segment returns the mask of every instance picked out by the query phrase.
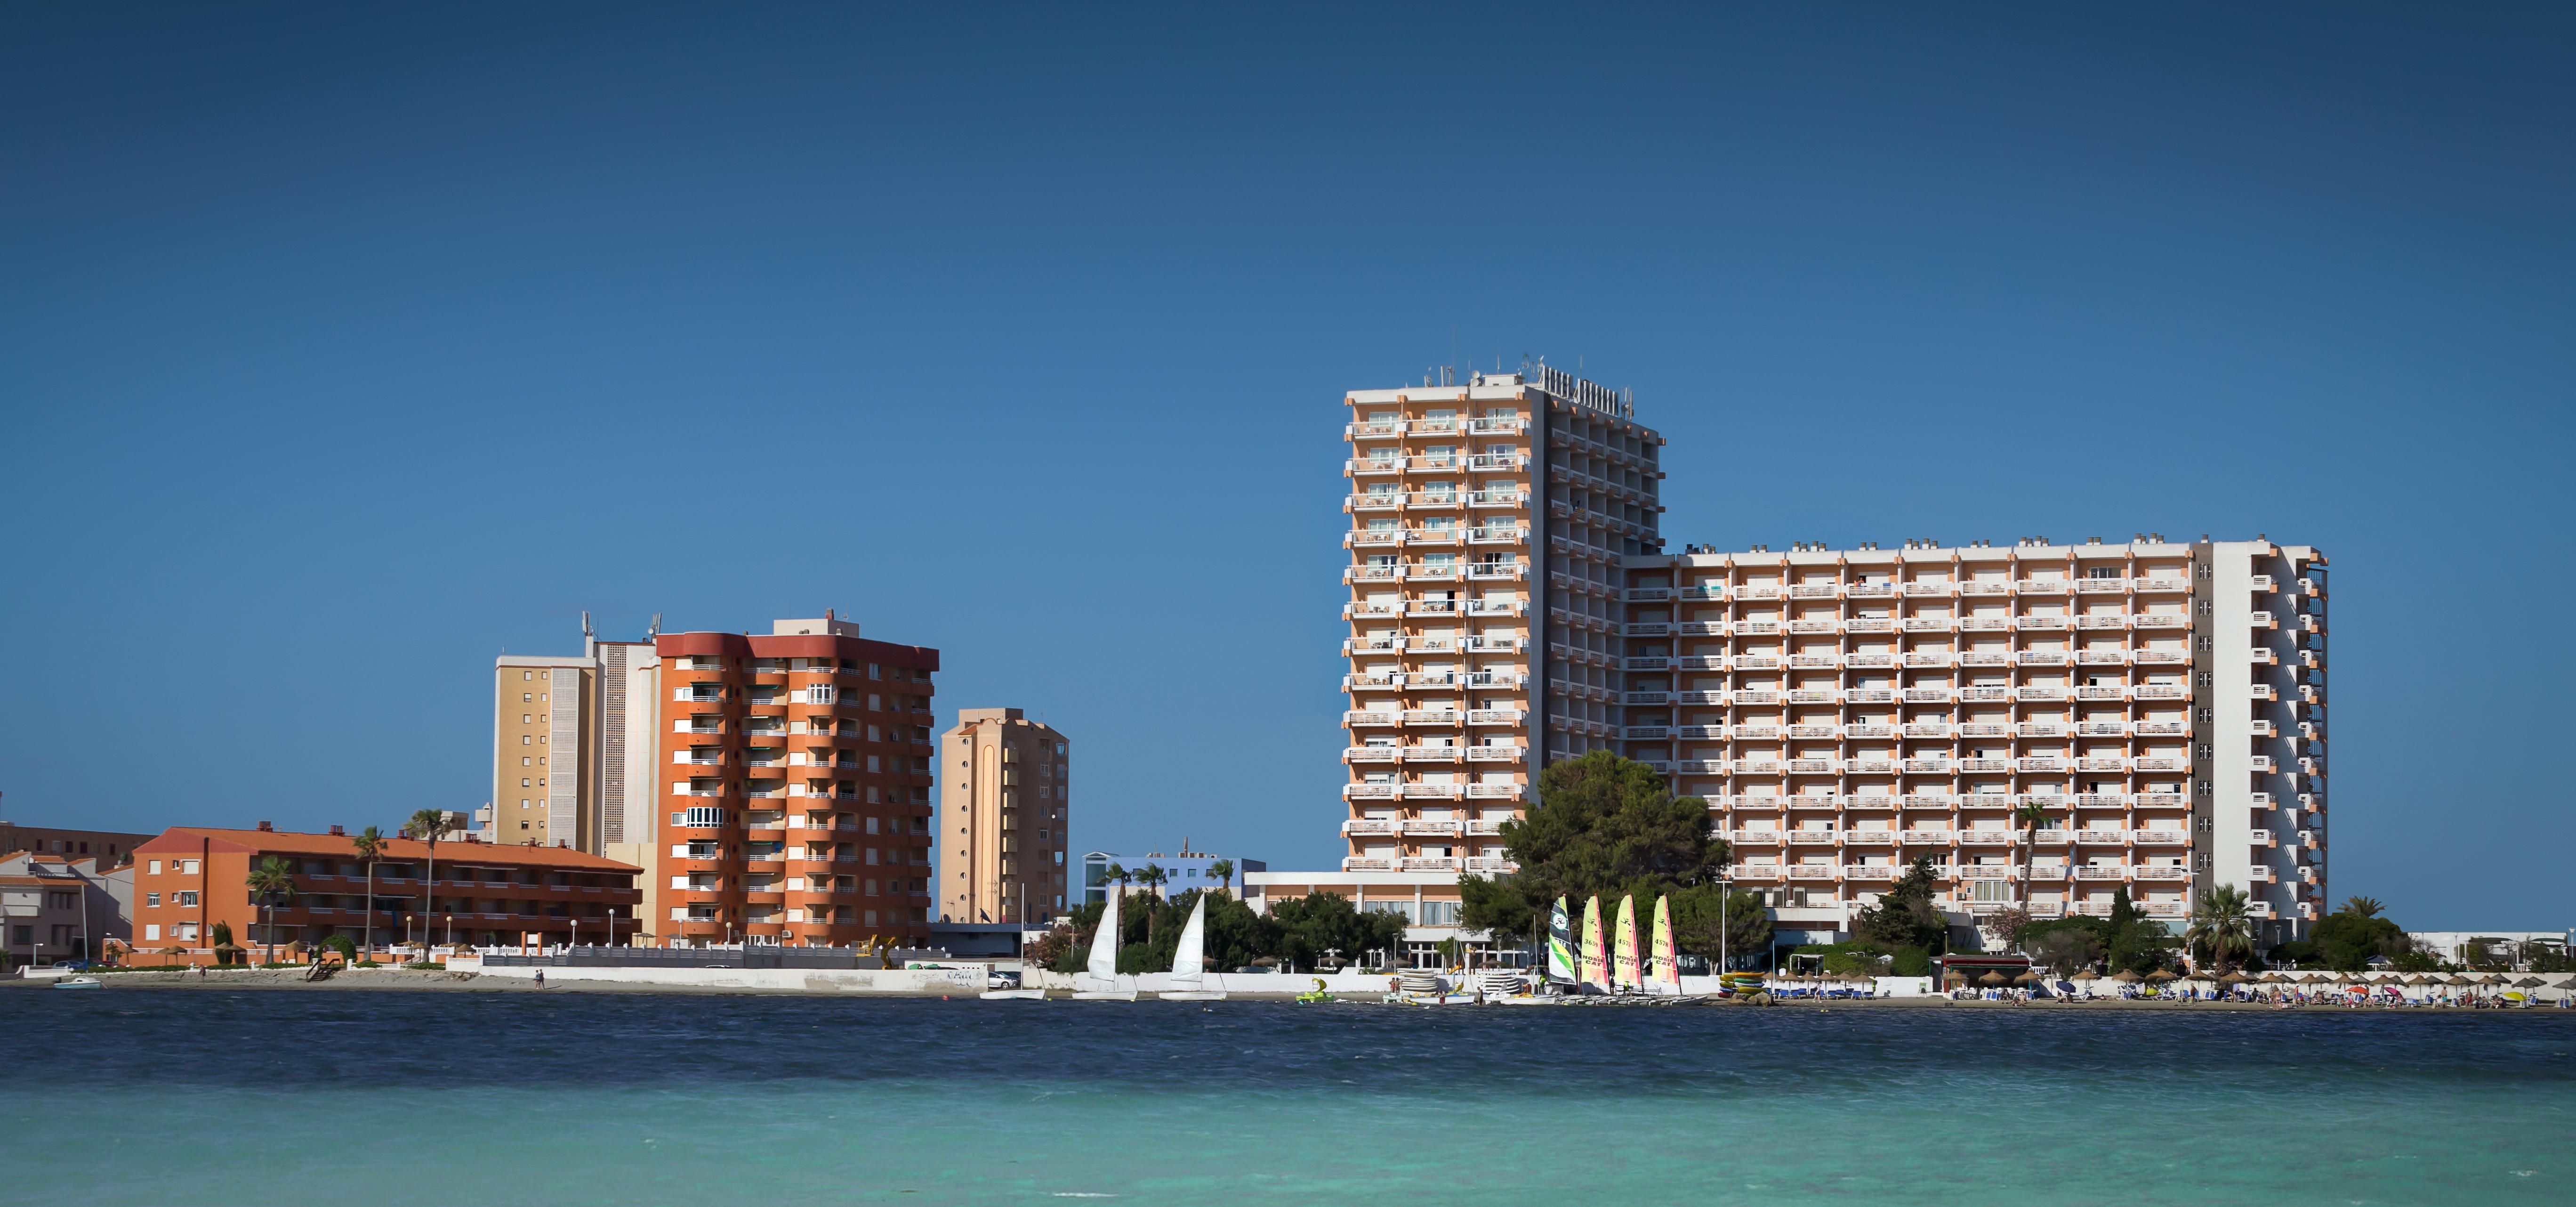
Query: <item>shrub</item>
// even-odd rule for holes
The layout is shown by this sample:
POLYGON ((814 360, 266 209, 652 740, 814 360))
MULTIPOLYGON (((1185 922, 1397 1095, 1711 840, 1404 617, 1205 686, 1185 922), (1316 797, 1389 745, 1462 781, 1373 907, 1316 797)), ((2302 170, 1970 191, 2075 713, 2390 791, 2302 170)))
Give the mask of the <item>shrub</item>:
POLYGON ((1930 953, 1922 947, 1904 946, 1896 949, 1892 954, 1891 976, 1916 977, 1930 976, 1932 972, 1930 953))

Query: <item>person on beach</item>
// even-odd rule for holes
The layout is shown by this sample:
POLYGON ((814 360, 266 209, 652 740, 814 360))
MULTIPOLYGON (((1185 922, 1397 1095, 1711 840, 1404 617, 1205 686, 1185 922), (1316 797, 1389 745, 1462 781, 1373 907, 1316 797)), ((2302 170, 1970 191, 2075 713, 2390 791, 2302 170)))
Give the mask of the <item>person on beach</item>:
POLYGON ((536 988, 541 989, 545 988, 545 970, 541 967, 535 970, 534 983, 536 988))

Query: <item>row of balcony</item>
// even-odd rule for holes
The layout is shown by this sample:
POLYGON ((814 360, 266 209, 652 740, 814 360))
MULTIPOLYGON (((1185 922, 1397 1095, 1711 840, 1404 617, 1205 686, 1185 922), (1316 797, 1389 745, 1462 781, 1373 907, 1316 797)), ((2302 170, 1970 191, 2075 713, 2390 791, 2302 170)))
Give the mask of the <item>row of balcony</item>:
MULTIPOLYGON (((830 786, 802 783, 783 783, 777 780, 751 780, 739 786, 673 781, 671 794, 675 797, 698 799, 805 800, 836 802, 842 807, 865 802, 862 792, 840 783, 830 786)), ((925 771, 895 771, 877 777, 905 781, 910 786, 930 787, 932 775, 925 771)))
MULTIPOLYGON (((1682 774, 1777 775, 1832 774, 1942 775, 1983 773, 2032 774, 2158 772, 2187 772, 2190 761, 2178 756, 2035 756, 2014 758, 1964 758, 1930 757, 1895 759, 1820 757, 1720 759, 1646 760, 1659 770, 1682 774)), ((1631 726, 1625 730, 1628 739, 1659 738, 1669 734, 1668 728, 1631 726)))
POLYGON ((1394 565, 1363 565, 1346 567, 1343 574, 1344 583, 1388 583, 1400 581, 1517 581, 1527 578, 1528 566, 1516 561, 1471 562, 1394 565))
POLYGON ((1418 599, 1385 602, 1373 601, 1353 601, 1344 605, 1342 614, 1345 618, 1394 617, 1443 617, 1470 616, 1517 617, 1525 614, 1528 605, 1526 599, 1490 600, 1449 599, 1418 599))
POLYGON ((1493 436, 1517 434, 1527 430, 1527 420, 1515 417, 1472 417, 1405 420, 1384 420, 1350 424, 1345 427, 1345 439, 1389 438, 1408 434, 1422 436, 1493 436))
POLYGON ((1786 635, 2091 631, 2188 630, 2189 617, 2171 614, 2124 614, 2103 616, 2047 616, 1890 619, 1881 617, 1840 618, 1654 621, 1629 621, 1622 634, 1632 637, 1685 636, 1724 636, 1753 637, 1786 635))
MULTIPOLYGON (((1835 863, 1749 864, 1732 865, 1727 874, 1734 881, 1793 880, 1894 880, 1909 870, 1904 864, 1839 864, 1835 863)), ((2188 881, 2192 876, 2187 868, 2169 865, 2098 866, 2092 865, 2036 865, 2028 879, 2034 881, 2188 881)), ((1934 876, 1951 881, 2024 880, 2018 865, 2001 864, 1933 865, 1934 876)))
MULTIPOLYGON (((2043 738, 2153 736, 2187 736, 2191 729, 2181 721, 2087 721, 2078 723, 1912 722, 1901 725, 1866 723, 1824 723, 1737 725, 1691 725, 1670 727, 1678 738, 1747 741, 1794 739, 1860 740, 1864 739, 2043 738)), ((1627 693, 1627 704, 1663 703, 1663 693, 1627 693)))
POLYGON ((1520 869, 1516 862, 1500 857, 1438 857, 1418 856, 1398 857, 1376 856, 1347 856, 1341 862, 1341 870, 1349 872, 1460 872, 1484 874, 1516 874, 1520 869))
POLYGON ((2134 578, 2035 579, 1931 583, 1864 583, 1703 585, 1683 587, 1630 587, 1624 597, 1631 602, 1809 599, 1942 598, 1994 596, 2041 596, 2189 592, 2188 578, 2161 576, 2134 578))
POLYGON ((1501 509, 1525 508, 1529 500, 1528 492, 1520 488, 1468 491, 1375 492, 1350 495, 1346 500, 1346 510, 1356 513, 1393 512, 1407 510, 1501 509))
POLYGON ((1518 726, 1527 719, 1527 711, 1522 709, 1494 709, 1454 710, 1411 710, 1397 711, 1347 710, 1343 719, 1347 726, 1479 726, 1491 725, 1518 726))
POLYGON ((2185 666, 2191 662, 2187 651, 2152 649, 2094 649, 2078 651, 2051 650, 1943 652, 1897 654, 1884 652, 1714 655, 1643 655, 1624 658, 1624 668, 1633 672, 1681 669, 1753 671, 1910 668, 1939 669, 1952 667, 2185 666))
POLYGON ((1526 686, 1528 675, 1517 671, 1491 671, 1457 672, 1453 671, 1397 672, 1388 671, 1343 676, 1342 686, 1345 691, 1418 689, 1430 687, 1455 688, 1460 687, 1501 690, 1520 690, 1526 686))
POLYGON ((2033 846, 2101 845, 2190 845, 2190 834, 2181 828, 2131 829, 2089 827, 2081 830, 2045 829, 2034 832, 2010 830, 1894 829, 1808 830, 1744 829, 1716 832, 1734 843, 1758 845, 2021 845, 2026 835, 2033 846))
POLYGON ((1342 794, 1345 800, 1411 799, 1452 799, 1520 800, 1525 795, 1527 786, 1522 784, 1395 783, 1373 782, 1345 784, 1342 794))
POLYGON ((1422 837, 1499 836, 1502 822, 1498 820, 1471 819, 1352 819, 1341 823, 1341 832, 1346 835, 1397 835, 1422 837))
POLYGON ((1523 453, 1438 453, 1403 455, 1390 452, 1385 455, 1372 455, 1346 459, 1345 472, 1347 476, 1361 477, 1431 472, 1450 473, 1462 471, 1474 473, 1518 472, 1529 467, 1529 457, 1523 453))
MULTIPOLYGON (((2183 685, 2147 684, 2143 685, 2088 685, 2074 688, 2050 685, 1952 687, 1948 686, 1771 689, 1667 692, 1663 703, 1674 705, 1743 706, 1793 704, 1944 704, 1954 702, 2041 702, 2151 700, 2188 701, 2192 691, 2183 685)), ((1551 645, 1551 653, 1566 659, 1576 652, 1560 645, 1551 645)), ((1632 696, 1659 693, 1627 693, 1632 696)))
POLYGON ((1743 794, 1703 794, 1711 810, 1766 811, 1784 809, 1860 810, 1927 809, 1949 810, 2014 808, 2031 803, 2047 808, 2150 808, 2185 807, 2190 803, 2186 794, 2175 792, 2107 793, 1861 793, 1743 794))
POLYGON ((1530 530, 1520 526, 1466 528, 1454 527, 1436 527, 1409 529, 1363 529, 1346 533, 1343 542, 1345 548, 1398 546, 1507 545, 1526 544, 1530 530))
POLYGON ((1474 635, 1463 637, 1451 636, 1373 637, 1345 639, 1342 648, 1345 655, 1460 652, 1473 653, 1509 653, 1523 651, 1528 643, 1526 638, 1516 635, 1474 635))
POLYGON ((1528 747, 1505 745, 1460 746, 1456 745, 1403 745, 1353 745, 1345 750, 1345 762, 1476 762, 1519 763, 1526 761, 1529 751, 1528 747))

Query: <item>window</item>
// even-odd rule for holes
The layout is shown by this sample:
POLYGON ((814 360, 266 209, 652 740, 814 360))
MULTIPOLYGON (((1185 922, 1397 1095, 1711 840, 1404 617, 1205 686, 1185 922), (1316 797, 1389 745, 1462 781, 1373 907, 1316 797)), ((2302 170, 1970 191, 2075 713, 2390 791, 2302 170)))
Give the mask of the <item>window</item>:
POLYGON ((532 744, 533 738, 529 735, 525 735, 523 734, 521 739, 523 745, 532 744))
POLYGON ((181 941, 196 941, 200 935, 197 922, 184 922, 175 925, 172 930, 172 937, 181 941))
POLYGON ((197 891, 181 891, 175 894, 176 904, 180 907, 194 907, 199 904, 197 891))
POLYGON ((161 894, 157 892, 148 892, 146 895, 146 904, 147 908, 159 906, 161 894))
POLYGON ((522 779, 522 786, 527 787, 531 786, 530 778, 524 777, 522 779))
POLYGON ((161 939, 161 926, 155 923, 145 925, 145 937, 148 941, 161 939))
POLYGON ((160 859, 148 860, 148 874, 157 875, 161 874, 162 868, 160 859))
POLYGON ((523 681, 529 680, 533 679, 533 671, 523 671, 523 681))
POLYGON ((178 861, 180 874, 191 875, 198 875, 200 870, 200 861, 192 859, 178 861))
POLYGON ((533 695, 528 693, 523 693, 523 702, 533 702, 533 695))

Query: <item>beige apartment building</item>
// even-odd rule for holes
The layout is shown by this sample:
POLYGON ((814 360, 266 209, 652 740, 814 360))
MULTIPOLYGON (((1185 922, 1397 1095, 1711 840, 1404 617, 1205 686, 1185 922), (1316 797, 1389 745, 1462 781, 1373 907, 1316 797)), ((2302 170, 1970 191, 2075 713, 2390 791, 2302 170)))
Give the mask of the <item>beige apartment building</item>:
POLYGON ((1514 872, 1498 837, 1547 763, 1608 747, 1657 766, 1680 794, 1702 796, 1736 847, 1737 875, 1776 904, 1783 941, 1833 941, 1916 854, 1935 858, 1946 908, 1964 936, 1979 915, 2019 902, 2041 916, 2105 912, 2121 887, 2151 915, 2179 922, 2199 888, 2230 883, 2250 892, 2267 944, 2302 935, 2324 903, 2325 556, 2312 548, 2257 541, 1972 545, 1664 553, 1660 530, 1663 437, 1636 422, 1629 397, 1539 365, 1528 371, 1345 395, 1345 763, 1339 869, 1247 875, 1246 899, 1259 903, 1326 889, 1409 917, 1416 956, 1454 933, 1458 875, 1514 872), (2016 817, 2028 805, 2046 814, 2033 836, 2016 817))
POLYGON ((1918 856, 1932 857, 1955 925, 2018 902, 2040 917, 2104 913, 2124 888, 2145 914, 2180 925, 2199 891, 2223 883, 2247 890, 2267 944, 2298 936, 2325 911, 2325 555, 2312 548, 2257 541, 2174 543, 2149 534, 2125 543, 1935 545, 1684 554, 1626 559, 1625 752, 1667 772, 1679 793, 1704 797, 1735 848, 1734 878, 1775 902, 1783 930, 1847 936, 1856 913, 1918 856))
POLYGON ((1409 942, 1422 949, 1455 933, 1458 875, 1515 871, 1499 843, 1499 824, 1517 815, 1544 762, 1621 744, 1625 558, 1660 551, 1661 435, 1635 421, 1631 399, 1594 383, 1540 365, 1525 373, 1473 375, 1467 382, 1351 392, 1345 396, 1345 603, 1345 860, 1332 872, 1267 872, 1246 876, 1247 900, 1263 901, 1325 889, 1410 918, 1409 942))
POLYGON ((1027 720, 1020 708, 960 709, 958 725, 940 735, 939 750, 948 774, 941 788, 939 871, 941 917, 947 922, 1048 924, 1066 909, 1066 832, 1069 807, 1069 743, 1063 734, 1044 724, 1027 720))
POLYGON ((592 634, 585 616, 583 655, 562 657, 503 655, 495 663, 494 776, 491 800, 475 817, 481 838, 494 843, 563 846, 597 855, 621 848, 613 857, 640 864, 651 833, 659 664, 651 635, 639 642, 603 641, 592 634))

